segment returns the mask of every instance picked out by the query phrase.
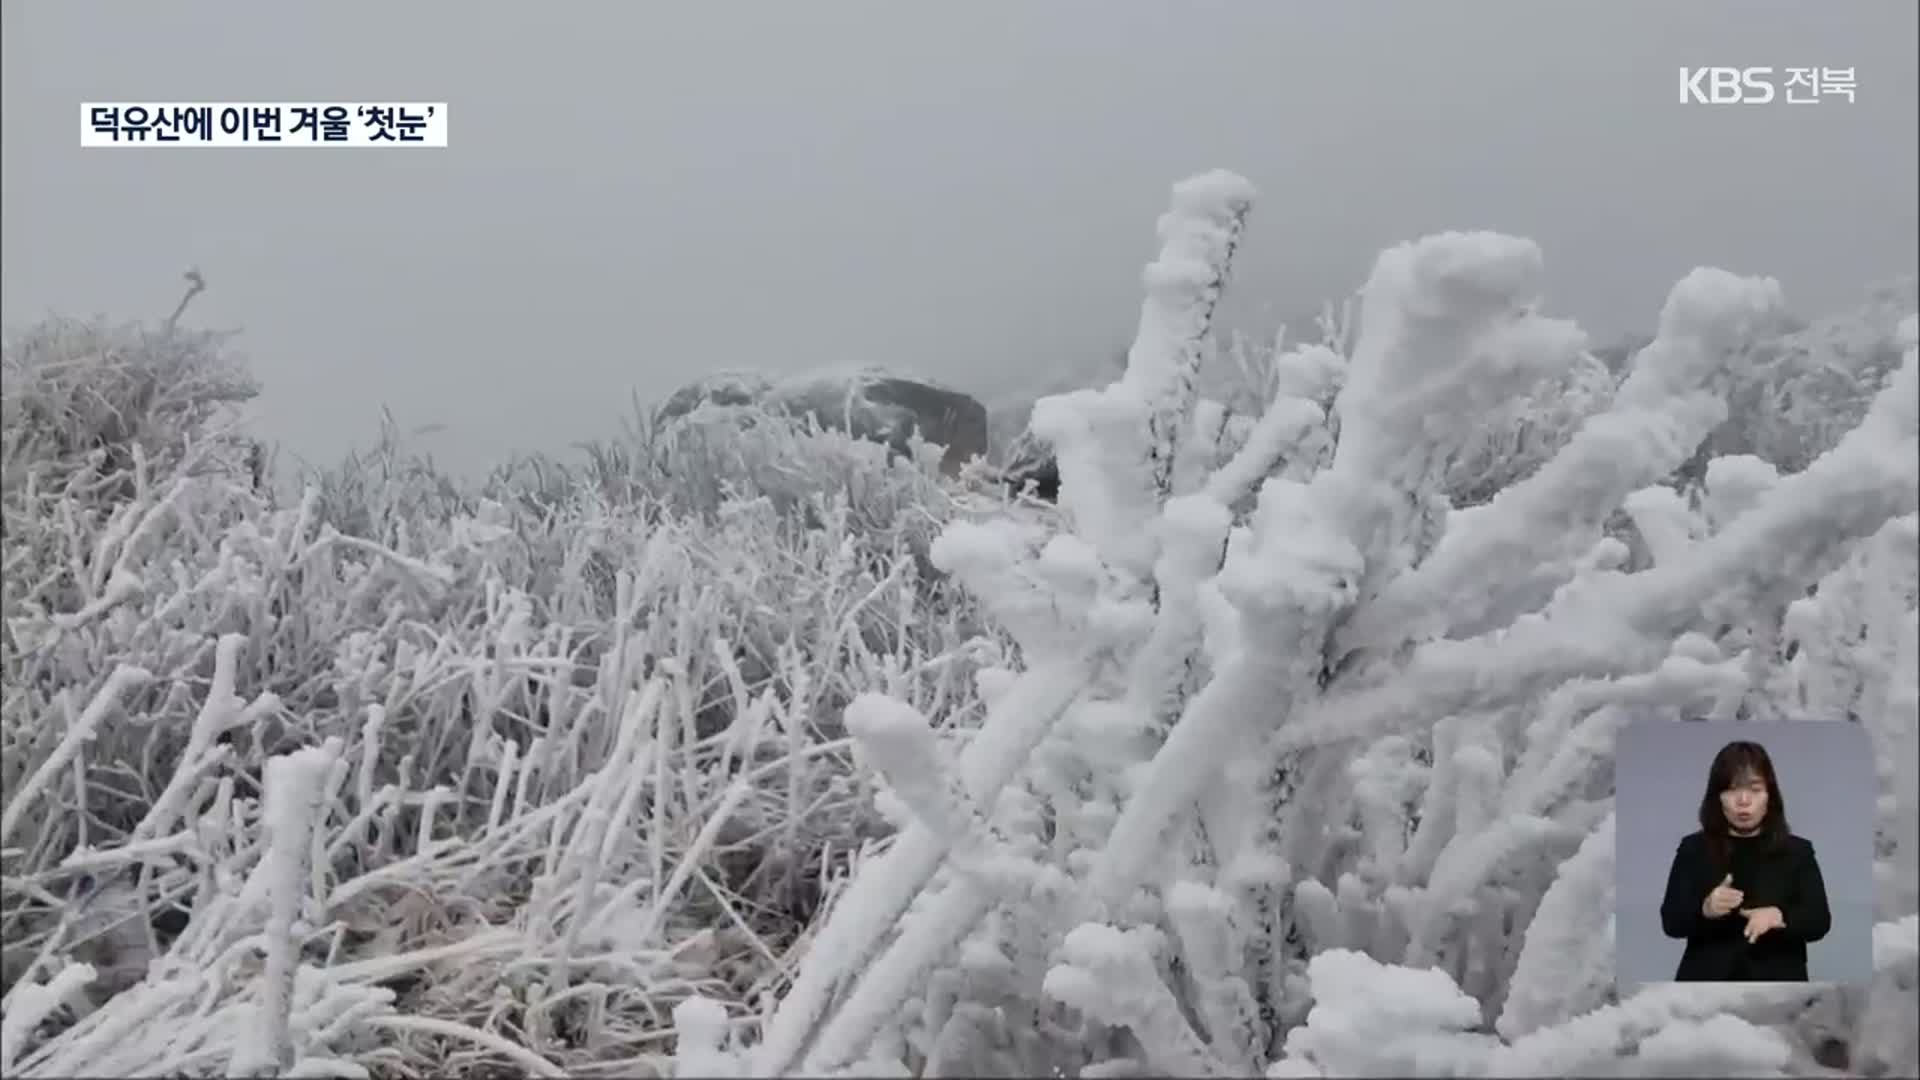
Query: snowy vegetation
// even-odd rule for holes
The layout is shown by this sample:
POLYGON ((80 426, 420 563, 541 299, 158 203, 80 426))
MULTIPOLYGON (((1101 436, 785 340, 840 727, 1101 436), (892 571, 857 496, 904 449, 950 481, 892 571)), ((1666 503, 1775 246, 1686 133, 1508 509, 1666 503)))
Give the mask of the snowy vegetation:
POLYGON ((1775 283, 1702 268, 1673 286, 1650 343, 1616 374, 1537 295, 1543 256, 1530 241, 1489 233, 1436 235, 1383 253, 1347 317, 1300 347, 1217 335, 1211 321, 1254 198, 1240 178, 1216 172, 1177 185, 1123 375, 1035 405, 1031 426, 1060 459, 1058 506, 1012 501, 872 444, 781 423, 636 426, 573 465, 531 458, 464 487, 390 440, 280 498, 262 487, 232 411, 254 391, 224 338, 189 330, 52 322, 7 339, 5 355, 1 1068, 9 1075, 1809 1075, 1840 1046, 1860 1073, 1913 1075, 1920 876, 1916 526, 1920 373, 1910 285, 1809 327, 1786 322, 1775 283), (1612 988, 1612 736, 1625 719, 1644 715, 1838 719, 1864 725, 1881 754, 1876 974, 1860 986, 1653 987, 1621 1000, 1612 988))

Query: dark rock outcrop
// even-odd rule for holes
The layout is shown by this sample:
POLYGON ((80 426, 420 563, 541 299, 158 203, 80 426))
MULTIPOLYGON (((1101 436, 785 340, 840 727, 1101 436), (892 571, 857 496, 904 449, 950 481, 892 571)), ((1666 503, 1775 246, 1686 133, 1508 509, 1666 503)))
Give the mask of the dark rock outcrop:
POLYGON ((704 377, 677 390, 662 403, 658 411, 659 419, 667 420, 683 417, 702 405, 729 407, 751 406, 761 403, 772 391, 774 383, 764 376, 750 372, 722 372, 704 377))
POLYGON ((1001 472, 1001 479, 1010 494, 1030 496, 1050 503, 1057 501, 1060 483, 1060 477, 1057 459, 1050 446, 1030 431, 1022 433, 1009 448, 1006 463, 1001 472))
POLYGON ((849 373, 805 376, 777 381, 756 373, 726 372, 707 377, 674 392, 660 408, 659 417, 664 421, 686 416, 705 404, 717 407, 750 407, 795 418, 810 418, 824 430, 835 430, 885 445, 898 453, 907 454, 914 436, 944 449, 940 469, 949 476, 988 447, 988 414, 984 405, 970 395, 924 380, 871 369, 849 373))

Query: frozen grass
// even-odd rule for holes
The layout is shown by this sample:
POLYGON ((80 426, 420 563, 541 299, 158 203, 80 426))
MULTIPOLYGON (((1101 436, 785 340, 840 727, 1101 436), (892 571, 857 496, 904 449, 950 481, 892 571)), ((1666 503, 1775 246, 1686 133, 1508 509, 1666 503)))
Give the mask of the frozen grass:
POLYGON ((202 413, 151 406, 123 461, 78 440, 103 423, 86 383, 124 404, 127 369, 100 365, 101 352, 124 349, 136 365, 195 349, 201 369, 221 369, 217 339, 64 325, 7 354, 4 771, 6 1066, 34 1074, 213 1073, 262 1065, 417 1075, 485 1062, 634 1075, 661 1068, 672 1048, 674 1007, 697 991, 747 1016, 784 983, 825 899, 887 828, 853 759, 839 714, 861 692, 893 694, 966 729, 979 712, 974 673, 1005 661, 1003 641, 921 560, 949 510, 930 464, 886 461, 883 448, 769 422, 748 433, 632 430, 571 468, 527 460, 466 491, 391 441, 307 482, 301 497, 282 506, 188 436, 208 428, 202 413))

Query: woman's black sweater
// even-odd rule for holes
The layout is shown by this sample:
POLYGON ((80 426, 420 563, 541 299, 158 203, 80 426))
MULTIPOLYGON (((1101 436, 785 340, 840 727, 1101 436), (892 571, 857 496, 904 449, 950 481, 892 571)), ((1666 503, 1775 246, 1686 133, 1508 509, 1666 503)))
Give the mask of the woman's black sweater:
POLYGON ((1688 942, 1675 977, 1676 981, 1808 981, 1807 943, 1820 940, 1830 929, 1831 918, 1823 881, 1811 842, 1792 835, 1776 846, 1761 837, 1729 837, 1729 863, 1723 867, 1711 866, 1705 835, 1697 831, 1684 838, 1676 849, 1661 908, 1662 927, 1667 935, 1688 942), (1778 907, 1785 926, 1768 931, 1750 945, 1742 935, 1747 921, 1737 910, 1719 918, 1708 918, 1702 910, 1706 898, 1730 871, 1733 887, 1744 892, 1742 908, 1778 907))

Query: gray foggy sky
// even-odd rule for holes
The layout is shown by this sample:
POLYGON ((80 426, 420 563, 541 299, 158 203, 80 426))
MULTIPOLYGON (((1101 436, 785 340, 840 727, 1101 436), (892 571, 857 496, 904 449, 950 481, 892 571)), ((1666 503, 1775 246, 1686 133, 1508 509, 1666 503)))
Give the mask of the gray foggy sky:
POLYGON ((446 424, 424 445, 462 470, 615 430, 632 388, 649 397, 714 368, 900 364, 988 396, 1109 353, 1130 337, 1156 219, 1176 178, 1218 166, 1245 173, 1261 191, 1229 318, 1251 330, 1357 287, 1380 247, 1445 228, 1494 228, 1534 237, 1547 252, 1550 306, 1604 336, 1651 325, 1670 283, 1699 263, 1779 277, 1795 310, 1815 315, 1916 264, 1916 5, 1906 0, 1532 3, 1128 2, 476 3, 101 3, 96 0, 5 0, 3 318, 13 326, 47 312, 162 317, 195 263, 211 285, 192 311, 199 324, 235 327, 266 388, 258 410, 267 434, 300 456, 330 458, 370 437, 383 402, 407 425, 446 424), (449 101, 451 148, 443 151, 80 151, 81 100, 381 100, 449 101), (1858 102, 1718 108, 1677 103, 1679 64, 1855 67, 1858 102))

